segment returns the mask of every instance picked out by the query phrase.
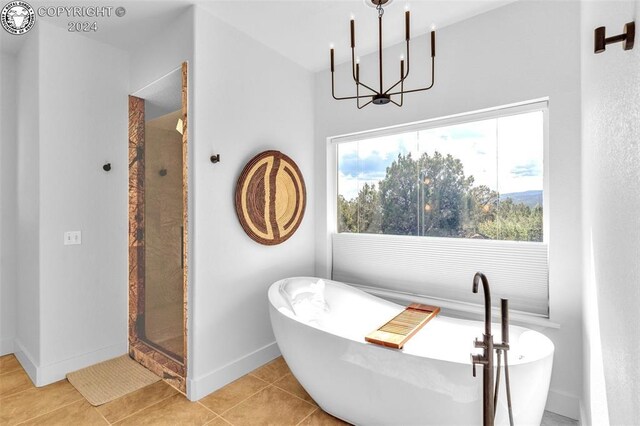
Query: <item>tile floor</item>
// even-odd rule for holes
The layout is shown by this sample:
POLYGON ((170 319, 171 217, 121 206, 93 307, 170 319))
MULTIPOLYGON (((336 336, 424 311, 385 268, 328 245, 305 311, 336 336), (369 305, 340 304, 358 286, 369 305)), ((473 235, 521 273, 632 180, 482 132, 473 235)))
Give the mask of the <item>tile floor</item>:
POLYGON ((190 402, 181 394, 163 381, 158 382, 99 407, 93 407, 65 380, 40 388, 35 388, 13 354, 0 357, 0 426, 21 424, 28 425, 66 426, 71 425, 209 425, 213 426, 234 425, 345 425, 345 423, 323 412, 291 374, 284 360, 280 357, 197 402, 190 402))
MULTIPOLYGON (((121 425, 196 425, 224 426, 233 425, 303 425, 330 426, 347 424, 322 411, 292 375, 284 360, 280 357, 197 402, 190 402, 181 394, 163 381, 158 382, 99 407, 93 407, 65 380, 40 388, 35 388, 13 354, 0 357, 0 426, 21 424, 28 425, 66 426, 121 425)), ((577 425, 576 421, 546 412, 542 424, 546 426, 577 425)))

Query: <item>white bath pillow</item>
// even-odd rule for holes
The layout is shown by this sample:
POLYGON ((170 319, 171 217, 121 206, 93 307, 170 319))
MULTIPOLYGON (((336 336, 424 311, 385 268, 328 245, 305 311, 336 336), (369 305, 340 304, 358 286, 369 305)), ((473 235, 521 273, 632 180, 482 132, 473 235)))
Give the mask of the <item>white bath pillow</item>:
POLYGON ((324 297, 325 281, 321 279, 316 282, 304 282, 302 283, 294 281, 286 284, 284 289, 289 298, 293 310, 296 316, 305 322, 319 324, 323 318, 329 311, 329 307, 324 297))

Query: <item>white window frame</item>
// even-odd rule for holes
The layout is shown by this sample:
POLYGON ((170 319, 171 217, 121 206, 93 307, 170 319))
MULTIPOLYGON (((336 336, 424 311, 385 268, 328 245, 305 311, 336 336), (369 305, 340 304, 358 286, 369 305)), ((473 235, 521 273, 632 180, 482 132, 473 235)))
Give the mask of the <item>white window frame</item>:
MULTIPOLYGON (((550 245, 549 218, 550 214, 549 201, 549 98, 546 97, 527 101, 419 121, 353 133, 334 136, 327 138, 326 174, 327 178, 326 197, 327 202, 326 207, 327 232, 326 237, 326 261, 327 269, 325 273, 327 277, 333 277, 332 240, 333 235, 338 233, 338 214, 337 210, 338 178, 338 146, 343 143, 384 136, 443 127, 459 124, 522 114, 529 112, 539 111, 543 113, 543 243, 550 245)), ((357 286, 364 290, 383 297, 403 302, 416 301, 421 301, 438 305, 447 310, 452 314, 467 317, 475 317, 483 312, 480 307, 463 302, 449 301, 425 298, 419 295, 409 294, 364 286, 357 286)), ((523 312, 516 312, 511 314, 512 320, 525 324, 559 328, 558 324, 551 321, 549 317, 523 312)), ((421 236, 417 238, 438 238, 436 237, 421 236)), ((547 300, 551 306, 549 294, 547 300)), ((494 314, 499 315, 495 308, 494 314)))

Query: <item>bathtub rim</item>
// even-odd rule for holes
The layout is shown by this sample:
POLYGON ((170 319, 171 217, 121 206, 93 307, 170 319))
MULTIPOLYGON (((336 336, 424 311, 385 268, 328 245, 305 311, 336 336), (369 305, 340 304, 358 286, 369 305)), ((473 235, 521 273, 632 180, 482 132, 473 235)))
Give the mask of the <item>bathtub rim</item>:
MULTIPOLYGON (((271 284, 268 290, 268 295, 270 311, 302 325, 316 330, 322 333, 333 336, 333 337, 383 350, 388 350, 400 353, 404 356, 408 356, 439 361, 459 365, 464 365, 468 363, 463 361, 444 358, 435 357, 424 354, 405 352, 404 349, 396 349, 370 343, 365 341, 363 336, 361 340, 340 335, 309 323, 297 317, 291 309, 290 304, 284 300, 279 287, 285 282, 298 279, 303 280, 324 280, 326 284, 338 287, 372 299, 376 299, 403 309, 404 306, 369 293, 357 287, 350 284, 324 278, 305 276, 295 276, 281 279, 271 284), (289 314, 282 312, 279 308, 284 308, 288 310, 289 314), (278 298, 280 303, 276 305, 274 298, 278 298)), ((509 359, 509 367, 523 366, 529 364, 538 362, 549 357, 553 357, 555 352, 555 346, 551 340, 547 336, 540 332, 529 328, 516 325, 510 325, 510 329, 520 329, 521 333, 528 331, 536 334, 545 339, 549 349, 534 357, 528 357, 524 360, 518 359, 509 359)), ((438 317, 443 317, 450 321, 469 324, 469 323, 478 324, 479 337, 483 328, 481 321, 457 318, 440 313, 438 317)), ((492 326, 499 327, 499 324, 492 323, 492 326)))

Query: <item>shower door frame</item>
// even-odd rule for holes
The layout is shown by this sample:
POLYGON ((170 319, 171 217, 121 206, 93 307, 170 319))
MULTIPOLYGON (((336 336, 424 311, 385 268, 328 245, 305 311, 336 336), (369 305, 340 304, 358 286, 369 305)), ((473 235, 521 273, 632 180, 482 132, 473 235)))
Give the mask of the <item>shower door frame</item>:
POLYGON ((187 125, 188 93, 188 65, 185 61, 181 67, 181 94, 183 129, 182 140, 182 186, 183 190, 182 229, 183 291, 183 359, 181 363, 162 348, 145 338, 145 251, 144 188, 145 162, 144 158, 145 128, 144 99, 131 95, 129 97, 129 352, 130 356, 182 392, 186 394, 187 352, 187 281, 188 202, 188 159, 187 142, 188 138, 187 125))

